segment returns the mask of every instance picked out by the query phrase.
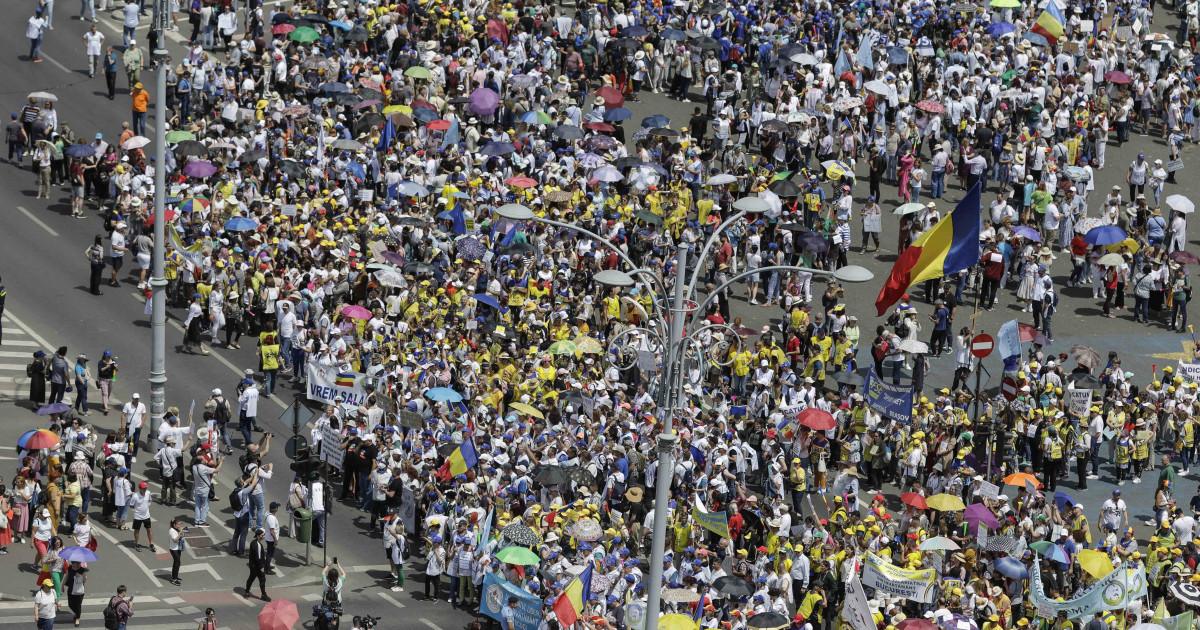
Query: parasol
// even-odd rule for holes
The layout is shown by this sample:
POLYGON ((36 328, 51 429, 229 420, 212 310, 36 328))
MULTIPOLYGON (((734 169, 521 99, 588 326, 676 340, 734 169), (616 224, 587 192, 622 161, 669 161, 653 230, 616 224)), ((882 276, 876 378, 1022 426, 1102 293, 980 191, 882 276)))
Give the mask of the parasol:
POLYGON ((541 544, 541 539, 536 533, 523 523, 519 522, 514 522, 506 526, 502 531, 502 536, 517 545, 524 547, 535 546, 541 544))
POLYGON ((799 413, 797 417, 801 425, 815 430, 819 430, 823 431, 832 429, 836 426, 836 422, 831 414, 827 411, 814 407, 810 407, 799 413))
POLYGON ((1101 358, 1097 351, 1087 346, 1077 344, 1071 347, 1070 352, 1073 359, 1078 363, 1090 369, 1096 369, 1101 366, 1101 358))
POLYGON ((959 497, 945 493, 933 495, 926 500, 927 505, 932 509, 940 511, 952 512, 966 509, 965 505, 959 497))
POLYGON ((288 600, 278 599, 267 604, 257 615, 259 630, 291 630, 299 620, 299 613, 296 604, 288 600))
POLYGON ((960 550, 960 546, 949 538, 942 536, 936 536, 923 541, 918 547, 919 550, 926 551, 960 550))
POLYGON ((925 497, 917 493, 911 492, 901 494, 901 501, 905 504, 920 510, 928 509, 928 506, 925 497))

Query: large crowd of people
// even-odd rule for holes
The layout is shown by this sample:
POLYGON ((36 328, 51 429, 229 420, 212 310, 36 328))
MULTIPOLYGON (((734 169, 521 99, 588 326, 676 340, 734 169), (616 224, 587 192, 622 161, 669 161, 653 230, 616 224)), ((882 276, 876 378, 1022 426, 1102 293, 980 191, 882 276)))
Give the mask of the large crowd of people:
MULTIPOLYGON (((1090 286, 1110 318, 1132 292, 1135 320, 1185 330, 1189 295, 1186 198, 1165 196, 1186 145, 1200 138, 1194 77, 1195 2, 961 3, 901 2, 589 3, 300 2, 261 6, 188 0, 179 4, 191 30, 187 54, 170 70, 166 95, 145 92, 137 43, 98 56, 112 95, 119 68, 126 69, 134 115, 117 138, 80 134, 58 121, 51 98, 33 96, 7 129, 11 160, 30 154, 41 194, 65 183, 80 217, 95 200, 109 233, 87 249, 93 293, 133 270, 149 295, 155 210, 145 112, 151 100, 168 116, 166 277, 171 305, 186 310, 184 349, 205 354, 253 339, 259 362, 227 396, 220 389, 184 424, 178 408, 154 428, 136 396, 104 431, 65 409, 48 414, 57 443, 26 451, 0 510, 12 509, 0 545, 30 539, 52 590, 63 583, 62 531, 87 548, 89 497, 114 527, 149 530, 150 491, 129 481, 138 459, 162 481, 162 504, 193 503, 195 527, 206 525, 212 476, 237 464, 237 531, 229 552, 248 553, 263 598, 283 512, 309 509, 323 545, 325 506, 343 500, 368 511, 393 564, 393 591, 405 588, 405 564, 420 568, 426 597, 485 612, 484 582, 499 577, 541 600, 541 615, 526 627, 509 603, 489 614, 506 629, 623 626, 646 615, 652 530, 666 528, 663 613, 686 615, 702 628, 865 628, 841 608, 860 577, 869 582, 867 608, 879 630, 1052 627, 1124 630, 1144 621, 1169 622, 1200 605, 1196 527, 1200 495, 1183 505, 1200 426, 1196 383, 1171 371, 1138 385, 1114 354, 1048 352, 1059 302, 1050 268, 1058 257, 1073 264, 1067 286, 1090 286), (908 295, 866 335, 831 272, 879 248, 884 213, 900 215, 895 245, 901 252, 944 218, 947 189, 983 190, 979 265, 913 289, 934 307, 920 316, 908 295), (270 435, 255 439, 259 400, 296 384, 325 404, 311 431, 314 452, 338 450, 331 483, 291 482, 285 505, 264 500, 270 435), (1017 384, 1014 401, 969 390, 971 329, 951 326, 966 291, 991 310, 1010 289, 1034 319, 1025 352, 1005 368, 1017 384), (918 385, 905 418, 879 407, 863 386, 868 369, 899 384, 942 353, 955 355, 951 387, 918 385), (709 306, 688 314, 702 337, 674 368, 664 364, 668 295, 695 276, 709 306), (1075 619, 1032 600, 1069 601, 1120 570, 1145 571, 1148 591, 1075 619), (1137 154, 1122 186, 1096 193, 1094 178, 1132 133, 1163 138, 1166 162, 1137 154), (878 556, 901 571, 936 570, 935 596, 908 600, 866 569, 878 556), (669 413, 679 439, 667 505, 655 505, 656 442, 669 413), (634 126, 627 104, 651 93, 698 103, 687 122, 655 113, 634 126), (1113 497, 1086 507, 1057 487, 1070 474, 1081 491, 1102 475, 1113 497), (1153 512, 1150 540, 1134 536, 1133 511, 1153 512), (599 282, 604 270, 633 272, 631 288, 599 282), (1120 493, 1142 481, 1154 486, 1153 501, 1120 493), (663 393, 679 369, 685 385, 678 400, 663 393), (591 576, 579 607, 571 587, 582 573, 591 576), (1149 31, 1163 21, 1180 26, 1176 39, 1149 31), (1072 404, 1072 390, 1094 390, 1083 409, 1072 404), (693 266, 678 264, 677 247, 689 247, 693 266)), ((29 366, 38 404, 112 380, 117 360, 107 353, 97 371, 62 350, 29 366)), ((169 531, 178 583, 178 518, 169 531)), ((40 12, 29 21, 37 46, 46 23, 40 12)))

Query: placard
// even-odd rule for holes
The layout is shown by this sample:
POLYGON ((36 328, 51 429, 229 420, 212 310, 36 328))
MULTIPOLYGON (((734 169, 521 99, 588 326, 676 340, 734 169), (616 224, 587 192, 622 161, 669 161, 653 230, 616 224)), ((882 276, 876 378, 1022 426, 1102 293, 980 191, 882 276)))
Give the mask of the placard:
POLYGON ((286 217, 293 217, 297 215, 297 204, 285 204, 281 206, 281 214, 286 217))
POLYGON ((1092 389, 1073 389, 1068 391, 1070 403, 1070 409, 1073 414, 1082 417, 1086 417, 1091 405, 1092 389))
POLYGON ((367 188, 358 190, 357 199, 361 201, 368 202, 373 201, 374 197, 374 191, 367 188))
POLYGON ((338 469, 342 468, 345 453, 341 448, 342 437, 339 429, 336 429, 331 426, 326 426, 322 429, 321 436, 321 443, 320 460, 338 469))
POLYGON ((987 481, 981 481, 978 491, 979 496, 984 498, 993 500, 998 498, 1000 487, 987 481))
POLYGON ((977 534, 976 541, 979 548, 982 549, 986 547, 988 536, 988 528, 984 523, 980 522, 977 526, 977 534))
POLYGON ((1177 364, 1177 374, 1187 382, 1200 382, 1200 363, 1186 363, 1180 360, 1177 364))
POLYGON ((412 532, 416 530, 416 511, 417 506, 415 496, 413 492, 410 488, 406 487, 402 489, 402 497, 398 512, 402 523, 408 532, 412 532))
POLYGON ((864 590, 861 582, 857 575, 852 575, 850 579, 846 584, 845 595, 842 610, 842 619, 848 621, 853 630, 876 630, 876 625, 864 590))
POLYGON ((421 429, 424 422, 423 414, 405 409, 399 410, 399 419, 401 427, 415 429, 421 429))
POLYGON ((915 602, 932 603, 936 584, 936 573, 933 569, 915 570, 908 570, 892 565, 889 561, 872 554, 868 554, 863 565, 862 584, 915 602))
POLYGON ((307 398, 325 403, 335 404, 343 402, 355 406, 361 406, 365 404, 367 395, 363 383, 365 379, 365 375, 353 372, 341 372, 336 367, 321 365, 310 361, 306 366, 308 377, 307 398))
POLYGON ((1184 162, 1181 160, 1171 160, 1166 163, 1165 167, 1168 172, 1176 172, 1184 168, 1184 162))

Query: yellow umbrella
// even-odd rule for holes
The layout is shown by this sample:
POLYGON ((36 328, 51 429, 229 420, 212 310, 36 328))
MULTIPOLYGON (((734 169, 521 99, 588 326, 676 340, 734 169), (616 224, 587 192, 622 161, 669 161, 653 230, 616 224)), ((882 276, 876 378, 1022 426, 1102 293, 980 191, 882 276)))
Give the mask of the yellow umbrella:
POLYGON ((1139 247, 1138 243, 1132 238, 1128 238, 1123 241, 1113 244, 1105 246, 1106 250, 1111 253, 1119 253, 1123 247, 1127 247, 1130 254, 1138 251, 1139 247))
POLYGON ((698 622, 692 619, 690 616, 681 614, 669 614, 659 617, 658 630, 697 630, 698 626, 698 622))
POLYGON ((579 352, 586 354, 603 354, 603 347, 596 338, 580 335, 574 339, 574 340, 579 352))
POLYGON ((960 498, 956 496, 948 494, 939 494, 929 497, 926 501, 927 507, 940 511, 949 512, 965 510, 966 506, 960 498))
POLYGON ((1108 555, 1096 550, 1085 549, 1078 552, 1078 556, 1080 567, 1090 575, 1096 578, 1100 578, 1109 574, 1114 570, 1111 560, 1108 555))
POLYGON ((510 408, 522 413, 536 418, 543 419, 544 417, 540 411, 533 407, 527 404, 518 402, 510 404, 510 408))
POLYGON ((1019 0, 992 0, 988 3, 993 7, 1002 8, 1016 8, 1021 6, 1019 0))
POLYGON ((405 105, 391 105, 384 108, 382 112, 385 115, 389 115, 397 112, 407 114, 412 114, 412 107, 405 105))

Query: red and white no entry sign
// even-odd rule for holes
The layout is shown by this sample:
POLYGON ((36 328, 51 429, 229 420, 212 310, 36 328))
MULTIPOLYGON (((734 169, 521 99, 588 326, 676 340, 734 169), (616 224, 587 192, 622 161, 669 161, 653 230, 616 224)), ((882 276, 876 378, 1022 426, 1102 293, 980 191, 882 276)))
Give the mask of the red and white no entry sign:
POLYGON ((1007 401, 1014 401, 1018 394, 1018 385, 1016 380, 1011 377, 1005 377, 1002 382, 1001 389, 1002 394, 1007 401))
POLYGON ((973 356, 981 359, 985 358, 991 354, 995 346, 994 339, 989 335, 985 333, 975 336, 971 341, 970 351, 973 356))

